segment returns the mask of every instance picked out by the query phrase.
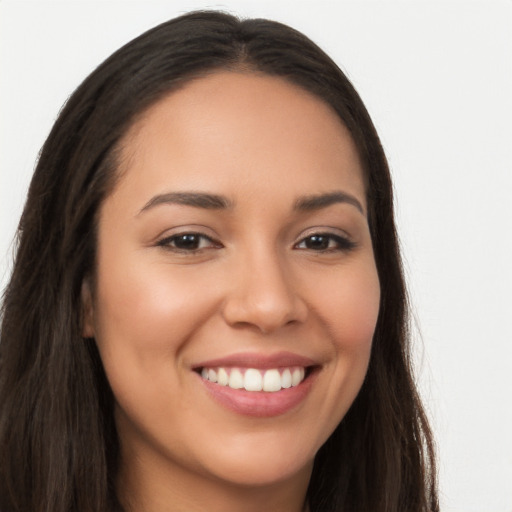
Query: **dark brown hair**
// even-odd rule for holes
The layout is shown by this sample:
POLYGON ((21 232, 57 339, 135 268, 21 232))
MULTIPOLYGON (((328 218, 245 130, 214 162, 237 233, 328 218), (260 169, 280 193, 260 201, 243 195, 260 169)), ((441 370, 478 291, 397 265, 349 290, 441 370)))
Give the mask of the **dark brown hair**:
POLYGON ((307 497, 312 512, 434 512, 438 510, 432 435, 413 381, 408 342, 407 303, 393 212, 392 186, 384 152, 365 107, 347 78, 329 57, 301 33, 279 23, 257 19, 243 20, 218 12, 196 12, 168 21, 130 42, 101 64, 69 98, 41 151, 19 227, 17 257, 3 303, 0 351, 0 511, 7 512, 110 512, 120 510, 114 486, 118 463, 118 445, 113 416, 113 398, 94 341, 81 339, 81 286, 85 277, 94 273, 97 212, 102 201, 115 185, 119 141, 140 114, 166 94, 193 79, 220 69, 242 70, 279 76, 306 89, 332 106, 351 133, 359 152, 367 184, 368 217, 381 289, 381 303, 368 372, 362 388, 351 409, 317 455, 307 497))

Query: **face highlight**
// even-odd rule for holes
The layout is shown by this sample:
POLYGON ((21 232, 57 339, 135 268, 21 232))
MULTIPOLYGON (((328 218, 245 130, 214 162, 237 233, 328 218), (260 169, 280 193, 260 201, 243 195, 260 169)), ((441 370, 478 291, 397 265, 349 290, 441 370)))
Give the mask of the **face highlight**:
POLYGON ((95 337, 116 402, 115 413, 126 480, 144 481, 146 475, 166 475, 151 480, 180 482, 181 489, 208 482, 234 487, 283 485, 307 487, 314 456, 344 416, 356 396, 365 377, 379 308, 380 290, 367 220, 364 180, 355 145, 334 111, 319 99, 282 79, 257 74, 221 72, 194 81, 155 104, 132 128, 124 140, 122 177, 100 210, 95 288, 84 334, 95 337))

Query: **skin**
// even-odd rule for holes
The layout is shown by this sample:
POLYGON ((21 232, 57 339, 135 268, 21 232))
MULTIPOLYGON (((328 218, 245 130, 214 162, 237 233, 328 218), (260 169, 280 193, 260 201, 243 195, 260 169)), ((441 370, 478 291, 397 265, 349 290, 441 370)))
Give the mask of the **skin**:
POLYGON ((115 415, 121 444, 122 461, 118 492, 128 509, 155 512, 206 510, 228 512, 269 510, 295 512, 302 510, 315 454, 342 419, 360 389, 366 372, 379 308, 380 290, 366 215, 366 197, 360 162, 352 138, 333 110, 320 99, 279 78, 252 73, 219 72, 191 82, 152 106, 124 137, 118 184, 100 208, 97 267, 93 285, 84 283, 84 336, 95 336, 116 403, 115 415), (196 363, 241 352, 271 353, 287 351, 313 359, 318 367, 309 393, 299 405, 281 415, 263 418, 238 414, 213 400, 193 368, 196 363), (189 191, 221 195, 231 204, 226 208, 210 208, 155 201, 157 195, 189 191), (340 191, 354 199, 301 211, 293 208, 299 198, 340 191), (203 233, 198 250, 176 249, 176 234, 203 233), (323 234, 326 247, 311 246, 311 235, 323 234), (336 236, 349 241, 354 247, 336 242, 336 236))

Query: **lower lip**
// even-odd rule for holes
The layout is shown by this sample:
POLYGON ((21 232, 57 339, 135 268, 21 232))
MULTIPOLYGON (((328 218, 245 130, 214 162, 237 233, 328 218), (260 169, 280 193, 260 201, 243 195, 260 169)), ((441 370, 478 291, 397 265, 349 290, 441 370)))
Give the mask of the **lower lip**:
POLYGON ((204 386, 215 401, 234 412, 242 415, 256 417, 270 417, 282 415, 298 406, 302 402, 303 402, 311 389, 316 373, 310 375, 297 386, 292 387, 275 392, 261 392, 248 391, 241 389, 235 389, 208 381, 199 376, 204 386))

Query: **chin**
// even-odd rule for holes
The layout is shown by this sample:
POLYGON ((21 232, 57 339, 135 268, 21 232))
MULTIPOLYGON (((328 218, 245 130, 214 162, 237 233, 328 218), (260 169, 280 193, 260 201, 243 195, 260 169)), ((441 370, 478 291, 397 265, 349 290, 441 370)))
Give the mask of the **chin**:
POLYGON ((310 443, 310 447, 306 449, 306 442, 290 444, 290 440, 294 441, 294 436, 266 433, 266 435, 252 435, 250 439, 236 439, 222 452, 213 454, 207 460, 215 460, 215 465, 208 464, 207 473, 215 474, 218 478, 240 486, 269 486, 299 477, 309 480, 318 443, 310 443))
MULTIPOLYGON (((249 487, 269 487, 276 485, 302 477, 308 482, 313 466, 313 459, 304 464, 291 465, 285 461, 279 460, 267 460, 262 464, 260 460, 256 463, 251 461, 243 461, 241 464, 239 460, 232 464, 226 465, 225 469, 221 472, 217 470, 217 477, 222 480, 236 486, 249 487)), ((278 453, 273 459, 281 459, 278 453)))

